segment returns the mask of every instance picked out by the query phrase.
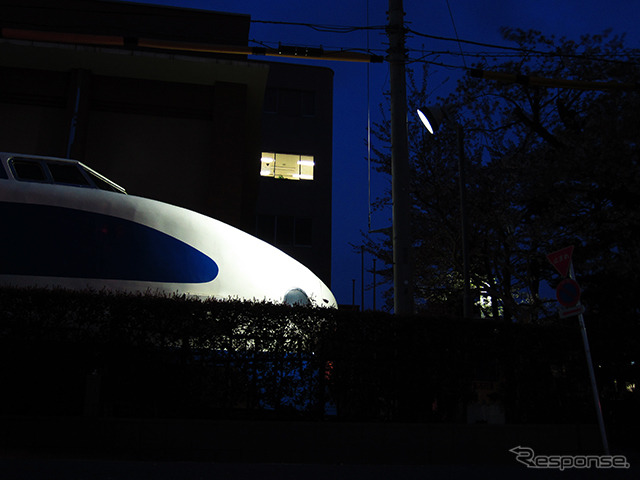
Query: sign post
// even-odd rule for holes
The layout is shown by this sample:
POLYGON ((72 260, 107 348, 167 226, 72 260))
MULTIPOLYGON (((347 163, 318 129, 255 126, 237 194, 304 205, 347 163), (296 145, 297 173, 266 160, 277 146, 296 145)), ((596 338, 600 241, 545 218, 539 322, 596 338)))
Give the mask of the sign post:
POLYGON ((592 390, 604 452, 607 456, 610 454, 609 447, 602 412, 601 404, 596 382, 588 338, 583 316, 584 308, 580 303, 580 288, 575 279, 575 274, 572 262, 572 255, 574 247, 570 246, 547 255, 549 261, 564 278, 558 285, 556 291, 556 295, 559 302, 565 308, 560 314, 561 318, 578 315, 578 317, 592 390))

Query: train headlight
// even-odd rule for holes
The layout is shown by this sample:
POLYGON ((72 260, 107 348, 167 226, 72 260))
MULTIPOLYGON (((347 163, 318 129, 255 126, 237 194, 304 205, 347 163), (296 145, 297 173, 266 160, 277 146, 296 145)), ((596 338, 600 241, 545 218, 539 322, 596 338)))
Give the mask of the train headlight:
POLYGON ((307 306, 311 304, 310 300, 308 296, 301 288, 295 288, 288 291, 284 296, 283 303, 290 305, 307 306))

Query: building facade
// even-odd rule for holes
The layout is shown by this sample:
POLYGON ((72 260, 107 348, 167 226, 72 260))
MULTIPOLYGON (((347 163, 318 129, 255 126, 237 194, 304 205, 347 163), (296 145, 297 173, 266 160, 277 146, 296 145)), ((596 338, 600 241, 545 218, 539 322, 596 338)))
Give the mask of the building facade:
POLYGON ((314 265, 314 272, 327 283, 330 279, 331 252, 324 247, 331 244, 332 127, 332 96, 333 72, 329 69, 279 63, 275 65, 271 64, 265 95, 263 111, 259 193, 256 209, 256 236, 275 245, 306 265, 314 265))
POLYGON ((167 202, 211 216, 275 244, 308 267, 330 285, 331 227, 332 73, 330 69, 251 60, 246 57, 191 49, 195 45, 248 45, 249 16, 119 2, 76 0, 26 0, 0 6, 0 122, 0 151, 67 157, 80 160, 126 188, 128 193, 167 202))

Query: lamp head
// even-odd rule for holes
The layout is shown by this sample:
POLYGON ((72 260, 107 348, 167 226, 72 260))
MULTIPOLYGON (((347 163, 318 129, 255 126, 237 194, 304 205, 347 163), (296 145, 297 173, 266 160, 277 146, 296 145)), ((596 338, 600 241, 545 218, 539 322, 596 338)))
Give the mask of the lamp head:
POLYGON ((437 106, 433 106, 429 107, 422 107, 417 109, 417 113, 420 119, 423 124, 432 135, 436 131, 443 122, 449 119, 449 115, 447 113, 444 108, 437 106))

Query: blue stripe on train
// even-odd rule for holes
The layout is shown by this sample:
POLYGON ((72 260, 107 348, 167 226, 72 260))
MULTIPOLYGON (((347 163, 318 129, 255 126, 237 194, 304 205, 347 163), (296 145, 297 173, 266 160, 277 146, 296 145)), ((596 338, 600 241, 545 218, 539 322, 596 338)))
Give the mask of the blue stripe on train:
POLYGON ((152 228, 113 216, 60 207, 4 202, 0 202, 0 274, 124 280, 177 283, 205 283, 217 278, 219 267, 212 259, 193 247, 171 236, 152 228))

